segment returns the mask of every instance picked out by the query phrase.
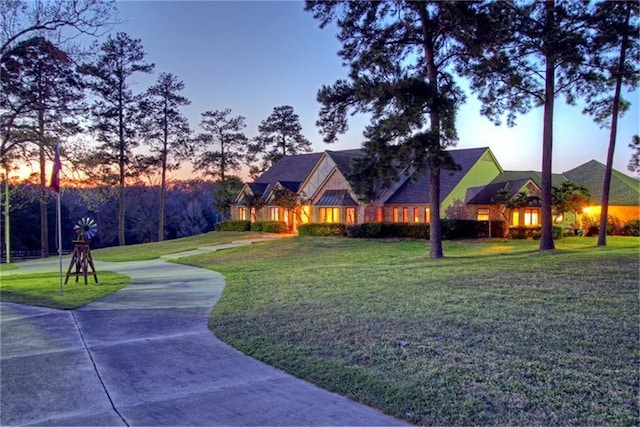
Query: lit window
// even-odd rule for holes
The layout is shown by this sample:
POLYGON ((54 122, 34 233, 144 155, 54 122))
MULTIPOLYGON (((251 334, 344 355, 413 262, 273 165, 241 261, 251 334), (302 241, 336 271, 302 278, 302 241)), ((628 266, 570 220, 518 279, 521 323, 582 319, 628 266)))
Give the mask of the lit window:
POLYGON ((241 220, 246 220, 246 208, 242 207, 241 206, 238 210, 238 219, 241 220))
POLYGON ((279 208, 275 207, 271 207, 270 210, 270 219, 274 221, 279 221, 280 219, 280 212, 279 208))
POLYGON ((525 209, 524 212, 524 225, 529 226, 538 225, 539 223, 539 210, 537 209, 525 209))
POLYGON ((514 210, 512 213, 512 217, 511 224, 514 226, 518 226, 519 224, 519 212, 518 210, 514 210))
POLYGON ((395 223, 399 222, 399 211, 397 207, 394 207, 393 210, 393 222, 395 223))
POLYGON ((402 222, 405 223, 409 222, 409 211, 408 207, 403 207, 402 210, 402 222))
POLYGON ((346 216, 345 223, 348 224, 355 224, 355 217, 356 213, 355 208, 346 208, 345 214, 346 216))
POLYGON ((419 208, 415 207, 413 209, 413 221, 414 223, 418 223, 420 221, 419 214, 419 208))
POLYGON ((301 207, 301 212, 300 216, 301 220, 301 223, 305 224, 310 222, 310 206, 308 205, 306 205, 301 207))
POLYGON ((555 217, 555 222, 560 223, 564 221, 564 217, 563 214, 560 214, 555 217))
POLYGON ((428 207, 426 208, 425 209, 425 223, 430 223, 430 208, 428 207))
POLYGON ((319 208, 320 218, 320 222, 334 223, 340 222, 340 208, 319 208))
POLYGON ((382 207, 378 207, 376 211, 376 221, 379 222, 383 222, 383 209, 382 207))
POLYGON ((490 217, 490 212, 489 208, 479 208, 477 212, 477 220, 480 221, 489 221, 490 217))

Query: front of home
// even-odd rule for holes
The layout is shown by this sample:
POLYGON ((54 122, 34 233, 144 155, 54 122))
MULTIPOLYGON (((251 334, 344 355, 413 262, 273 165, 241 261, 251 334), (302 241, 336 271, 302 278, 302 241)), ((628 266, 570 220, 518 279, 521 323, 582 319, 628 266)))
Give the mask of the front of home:
MULTIPOLYGON (((370 222, 429 223, 431 215, 429 199, 430 189, 428 168, 420 179, 411 179, 408 173, 401 173, 399 179, 381 191, 372 203, 363 203, 353 191, 347 179, 353 160, 364 157, 363 150, 355 149, 286 156, 268 170, 254 182, 245 184, 232 206, 232 220, 273 220, 286 222, 288 231, 296 232, 298 226, 307 223, 341 223, 349 225, 370 222)), ((540 173, 533 171, 504 171, 488 147, 450 150, 451 157, 460 168, 441 171, 441 218, 501 221, 512 227, 534 227, 540 225, 540 173), (525 200, 515 208, 507 209, 505 204, 497 201, 500 193, 511 199, 526 194, 525 200)), ((640 186, 638 181, 614 170, 609 213, 622 222, 640 218, 640 186)), ((584 214, 599 213, 602 182, 597 175, 605 166, 594 160, 567 172, 553 175, 552 185, 557 186, 568 180, 586 186, 594 196, 594 206, 586 209, 584 214)))

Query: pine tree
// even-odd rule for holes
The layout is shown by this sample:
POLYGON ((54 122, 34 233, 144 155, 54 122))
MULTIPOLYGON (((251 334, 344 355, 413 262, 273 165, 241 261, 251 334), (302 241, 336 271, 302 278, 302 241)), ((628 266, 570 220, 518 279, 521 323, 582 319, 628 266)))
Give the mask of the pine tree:
POLYGON ((515 2, 486 2, 480 7, 481 13, 476 14, 476 24, 461 30, 461 40, 465 41, 464 51, 468 58, 460 63, 460 70, 470 77, 472 90, 477 93, 483 105, 481 112, 499 124, 506 113, 508 125, 514 125, 516 114, 524 114, 535 106, 543 106, 541 197, 541 229, 540 250, 551 250, 555 248, 553 240, 551 188, 554 108, 556 96, 563 95, 571 105, 584 86, 587 46, 586 3, 580 0, 550 1, 537 1, 515 2))
POLYGON ((194 153, 194 141, 191 137, 191 132, 188 121, 184 115, 180 112, 180 108, 190 104, 190 100, 179 94, 184 88, 184 83, 178 80, 176 76, 170 73, 161 73, 155 84, 148 89, 146 99, 141 106, 145 116, 145 137, 155 157, 154 161, 161 171, 158 241, 164 240, 165 230, 165 204, 167 181, 167 171, 175 169, 179 166, 179 161, 189 158, 194 153))
POLYGON ((400 170, 410 174, 412 178, 419 178, 429 170, 431 223, 429 256, 434 259, 443 257, 440 223, 440 170, 456 168, 445 148, 456 144, 455 116, 464 95, 456 84, 452 70, 459 57, 455 35, 461 25, 474 10, 465 2, 414 1, 380 2, 360 1, 328 2, 308 1, 305 6, 324 27, 333 22, 337 24, 342 45, 339 55, 350 67, 348 79, 339 80, 332 86, 324 86, 319 90, 318 99, 322 106, 318 123, 326 142, 335 142, 338 135, 348 130, 347 113, 363 113, 371 115, 371 123, 365 128, 363 148, 366 154, 365 158, 354 164, 354 170, 350 178, 354 188, 364 198, 376 198, 381 187, 396 179, 400 170))
POLYGON ((120 247, 125 245, 125 191, 127 174, 131 172, 129 167, 133 159, 132 150, 140 144, 135 137, 142 129, 139 107, 140 99, 131 90, 131 78, 138 73, 151 73, 155 65, 144 62, 145 54, 141 41, 137 39, 131 39, 126 33, 119 33, 110 37, 100 46, 98 56, 94 62, 82 65, 80 70, 89 77, 88 85, 96 99, 92 109, 93 121, 91 128, 95 133, 100 144, 92 158, 94 165, 100 169, 104 178, 116 182, 119 189, 119 205, 118 216, 119 230, 118 239, 120 247), (110 170, 115 165, 115 171, 110 170))
POLYGON ((299 117, 294 111, 293 107, 285 105, 275 107, 270 115, 264 120, 260 124, 258 128, 259 134, 248 147, 248 157, 251 164, 261 160, 260 166, 252 165, 251 176, 255 176, 265 171, 282 158, 287 155, 293 155, 303 152, 311 152, 311 142, 301 133, 302 127, 299 121, 299 117))

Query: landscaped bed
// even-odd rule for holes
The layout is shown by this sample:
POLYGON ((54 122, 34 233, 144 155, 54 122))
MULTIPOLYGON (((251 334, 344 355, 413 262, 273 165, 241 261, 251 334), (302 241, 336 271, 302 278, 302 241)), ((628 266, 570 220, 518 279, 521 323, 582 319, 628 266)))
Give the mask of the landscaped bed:
POLYGON ((596 248, 594 238, 568 238, 556 241, 557 251, 539 253, 536 241, 445 241, 445 260, 427 260, 428 244, 423 241, 374 241, 339 238, 296 237, 192 257, 180 261, 218 271, 227 277, 227 285, 209 320, 216 335, 244 352, 302 378, 416 424, 475 425, 515 424, 594 425, 632 425, 638 423, 639 361, 639 238, 608 237, 608 247, 596 248))

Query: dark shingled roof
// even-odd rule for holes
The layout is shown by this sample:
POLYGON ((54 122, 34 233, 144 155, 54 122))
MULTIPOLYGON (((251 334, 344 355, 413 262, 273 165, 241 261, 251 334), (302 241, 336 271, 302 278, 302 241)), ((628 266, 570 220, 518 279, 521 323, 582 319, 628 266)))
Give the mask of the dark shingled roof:
POLYGON ((486 186, 482 187, 480 191, 467 202, 467 204, 480 205, 494 204, 493 200, 496 194, 505 188, 509 191, 509 198, 514 197, 529 180, 529 178, 512 181, 495 181, 501 177, 499 176, 486 186))
POLYGON ((269 184, 263 183, 257 183, 253 182, 255 183, 249 183, 248 186, 251 191, 254 195, 262 195, 266 189, 268 185, 269 184))
POLYGON ((301 182, 283 181, 278 181, 282 187, 294 193, 297 192, 301 184, 301 182))
MULTIPOLYGON (((505 171, 496 177, 491 183, 496 183, 514 181, 531 179, 540 189, 541 187, 541 172, 535 171, 505 171)), ((567 180, 564 175, 558 174, 552 174, 552 186, 559 187, 563 182, 567 180)))
POLYGON ((351 172, 352 168, 352 163, 354 159, 361 158, 365 155, 364 151, 360 149, 352 149, 354 150, 332 151, 327 151, 327 153, 335 163, 338 169, 344 176, 346 176, 351 172))
MULTIPOLYGON (((569 180, 586 187, 590 190, 593 203, 601 204, 602 200, 602 188, 604 180, 605 165, 595 160, 592 160, 584 164, 562 174, 569 180)), ((612 172, 609 200, 609 204, 615 206, 640 206, 640 183, 638 180, 628 176, 614 169, 612 172)))
MULTIPOLYGON (((451 155, 454 162, 462 168, 456 171, 446 170, 442 170, 440 175, 441 185, 441 202, 446 198, 469 170, 489 148, 484 147, 482 148, 468 149, 448 150, 451 155)), ((429 204, 430 185, 429 178, 429 170, 428 167, 423 177, 417 182, 407 179, 393 195, 386 200, 385 204, 429 204)))
POLYGON ((358 206, 358 204, 351 196, 347 190, 326 190, 315 205, 318 206, 358 206))
POLYGON ((262 174, 255 182, 259 183, 274 184, 279 181, 294 182, 303 182, 307 177, 322 155, 324 153, 311 153, 307 154, 302 154, 283 157, 274 165, 262 174))

